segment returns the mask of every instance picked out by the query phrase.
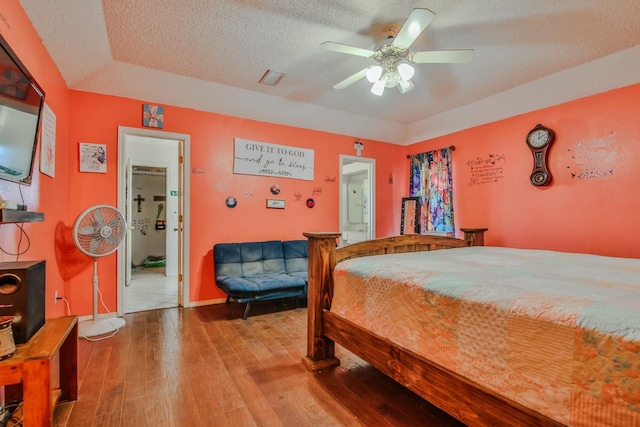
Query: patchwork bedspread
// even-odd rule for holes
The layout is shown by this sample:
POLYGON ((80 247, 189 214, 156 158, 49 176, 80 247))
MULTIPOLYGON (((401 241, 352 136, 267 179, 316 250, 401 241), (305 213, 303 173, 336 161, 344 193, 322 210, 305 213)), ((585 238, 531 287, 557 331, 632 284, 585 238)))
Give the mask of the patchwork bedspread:
POLYGON ((493 247, 471 247, 457 249, 366 257, 347 260, 336 265, 334 296, 331 311, 440 365, 515 401, 571 426, 640 426, 640 260, 534 250, 523 250, 493 247))

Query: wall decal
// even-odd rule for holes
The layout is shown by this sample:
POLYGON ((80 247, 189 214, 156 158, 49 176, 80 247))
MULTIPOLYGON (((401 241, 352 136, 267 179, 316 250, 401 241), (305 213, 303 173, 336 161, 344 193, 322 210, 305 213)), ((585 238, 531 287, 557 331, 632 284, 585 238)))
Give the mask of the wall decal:
POLYGON ((143 126, 149 127, 158 128, 162 129, 164 122, 164 111, 162 106, 151 105, 147 104, 143 104, 143 126))
POLYGON ((313 196, 320 195, 322 194, 323 187, 314 187, 312 193, 313 196))
POLYGON ((337 178, 334 176, 335 177, 330 177, 326 176, 324 179, 324 182, 331 183, 336 183, 337 178))
POLYGON ((204 168, 200 168, 194 167, 192 169, 192 174, 197 175, 204 175, 205 171, 204 168))
POLYGON ((506 160, 504 154, 490 154, 485 158, 478 157, 475 159, 467 161, 467 166, 469 167, 470 175, 469 186, 494 183, 504 178, 504 167, 506 160))
POLYGON ((302 195, 302 193, 295 191, 294 192, 294 200, 297 201, 301 201, 302 195))
POLYGON ((234 138, 234 158, 233 173, 238 174, 268 176, 275 176, 314 181, 314 150, 247 140, 239 138, 234 138))
POLYGON ((226 192, 228 188, 228 183, 215 183, 214 186, 217 192, 218 191, 222 192, 226 192))
POLYGON ((106 173, 107 169, 106 144, 79 143, 80 165, 80 172, 106 173))
POLYGON ((225 202, 225 203, 228 208, 232 208, 236 207, 237 203, 237 199, 234 197, 232 196, 228 196, 225 202))
POLYGON ((246 190, 248 191, 243 191, 243 193, 242 197, 245 199, 253 199, 254 195, 253 192, 246 190))
POLYGON ((613 175, 617 155, 615 132, 611 132, 607 138, 594 138, 591 142, 579 141, 572 147, 567 150, 571 156, 571 164, 567 166, 572 179, 595 179, 602 178, 613 175))

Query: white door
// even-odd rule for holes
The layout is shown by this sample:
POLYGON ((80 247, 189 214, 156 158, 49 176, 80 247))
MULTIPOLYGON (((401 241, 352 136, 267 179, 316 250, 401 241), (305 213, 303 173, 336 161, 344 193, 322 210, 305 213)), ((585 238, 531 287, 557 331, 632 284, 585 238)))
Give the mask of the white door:
POLYGON ((127 224, 127 232, 125 236, 125 260, 127 268, 125 268, 125 286, 130 286, 131 282, 131 269, 130 267, 132 263, 132 232, 135 228, 132 222, 132 199, 131 195, 132 191, 132 164, 130 159, 126 160, 125 183, 125 217, 127 224))

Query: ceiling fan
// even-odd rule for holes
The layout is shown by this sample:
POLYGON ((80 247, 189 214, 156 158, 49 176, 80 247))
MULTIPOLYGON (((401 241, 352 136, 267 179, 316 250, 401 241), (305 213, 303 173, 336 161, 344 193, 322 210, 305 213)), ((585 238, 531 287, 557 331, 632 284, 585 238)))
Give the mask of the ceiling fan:
POLYGON ((334 85, 334 89, 343 89, 365 77, 373 84, 371 92, 380 97, 383 93, 385 88, 397 87, 402 94, 406 93, 414 89, 414 85, 411 80, 415 71, 411 64, 436 63, 463 63, 470 62, 474 57, 474 51, 469 49, 412 52, 408 49, 434 18, 435 14, 430 10, 422 8, 415 8, 400 29, 390 28, 386 29, 382 35, 386 38, 377 44, 375 50, 369 50, 328 41, 321 44, 320 47, 327 50, 370 58, 376 61, 377 65, 369 66, 334 85))

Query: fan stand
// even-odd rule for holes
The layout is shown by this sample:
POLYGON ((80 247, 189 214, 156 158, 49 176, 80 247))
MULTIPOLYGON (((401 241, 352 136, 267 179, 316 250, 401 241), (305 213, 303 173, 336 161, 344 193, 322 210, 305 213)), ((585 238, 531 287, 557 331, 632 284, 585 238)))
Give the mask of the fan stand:
POLYGON ((79 322, 78 327, 78 336, 82 338, 99 337, 97 336, 113 333, 125 326, 125 320, 121 318, 113 317, 98 319, 98 285, 97 262, 97 257, 94 257, 93 281, 93 289, 94 293, 93 298, 93 319, 79 322))

